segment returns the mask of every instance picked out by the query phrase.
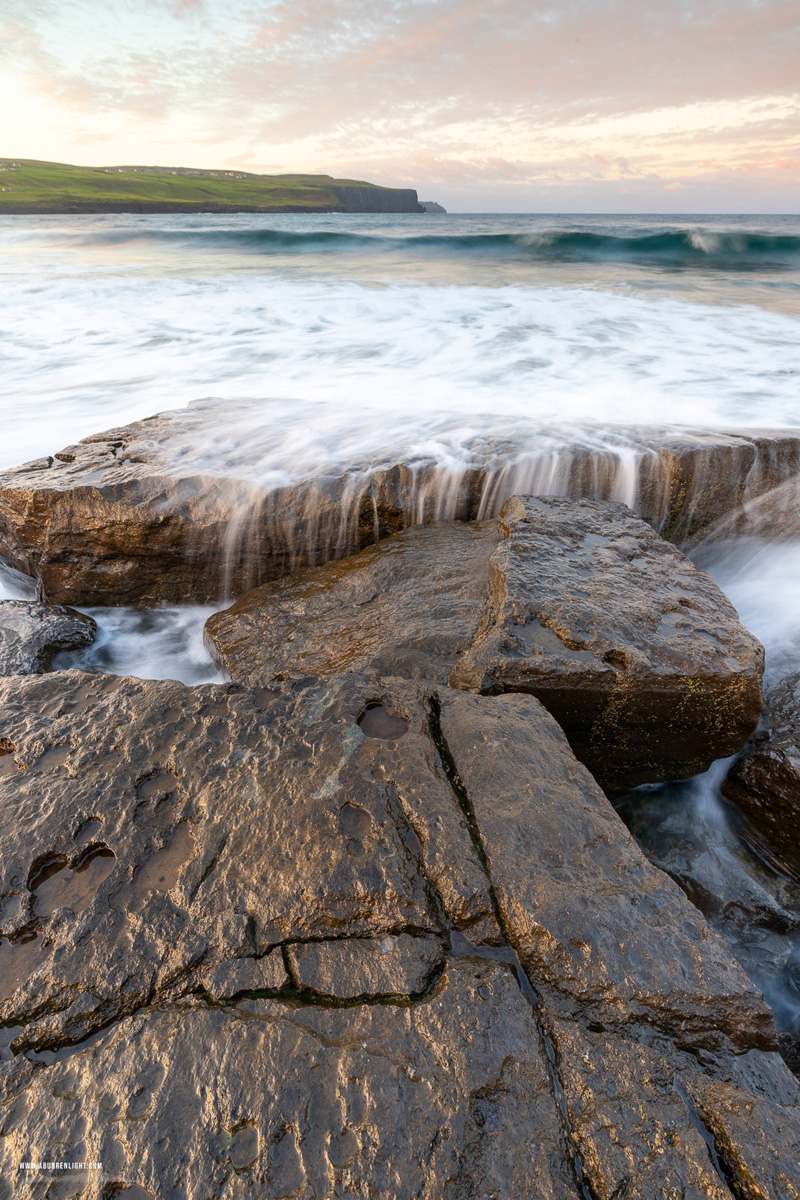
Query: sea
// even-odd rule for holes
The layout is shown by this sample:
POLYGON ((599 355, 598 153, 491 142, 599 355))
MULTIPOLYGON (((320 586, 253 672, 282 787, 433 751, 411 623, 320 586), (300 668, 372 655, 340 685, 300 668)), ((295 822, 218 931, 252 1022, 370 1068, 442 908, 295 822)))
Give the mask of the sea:
MULTIPOLYGON (((800 217, 788 216, 476 214, 364 215, 120 215, 0 216, 0 469, 53 453, 82 437, 159 412, 209 400, 230 413, 196 450, 207 470, 254 469, 280 484, 360 463, 432 460, 458 472, 482 438, 522 447, 543 428, 601 443, 637 426, 707 430, 800 429, 800 217)), ((718 790, 725 764, 674 788, 641 788, 619 808, 645 850, 699 900, 773 1004, 779 1026, 800 1045, 800 922, 787 883, 740 841, 728 818, 718 790), (724 912, 750 912, 737 923, 724 912)), ((769 684, 800 668, 800 542, 753 539, 703 548, 702 559, 766 649, 769 684)), ((148 610, 93 610, 101 631, 92 649, 59 664, 195 683, 220 679, 202 643, 202 624, 212 607, 170 606, 148 610)), ((0 596, 25 595, 25 581, 0 574, 0 596)))

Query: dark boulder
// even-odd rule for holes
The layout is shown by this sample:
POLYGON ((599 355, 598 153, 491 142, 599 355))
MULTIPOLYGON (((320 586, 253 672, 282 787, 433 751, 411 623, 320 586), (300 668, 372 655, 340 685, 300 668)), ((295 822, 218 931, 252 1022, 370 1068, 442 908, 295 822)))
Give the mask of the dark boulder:
POLYGON ((745 817, 766 848, 786 864, 796 876, 800 876, 800 675, 795 674, 782 681, 767 697, 760 729, 731 768, 723 784, 723 795, 745 817))
POLYGON ((22 600, 0 600, 0 675, 36 674, 49 670, 58 652, 78 650, 91 644, 96 634, 96 624, 92 618, 69 608, 22 600))

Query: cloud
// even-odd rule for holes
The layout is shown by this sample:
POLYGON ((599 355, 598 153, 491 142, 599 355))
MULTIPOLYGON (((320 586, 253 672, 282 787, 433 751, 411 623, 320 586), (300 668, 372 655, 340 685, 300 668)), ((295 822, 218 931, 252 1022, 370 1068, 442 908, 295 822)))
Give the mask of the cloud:
POLYGON ((57 138, 85 147, 84 162, 95 144, 117 141, 128 150, 157 141, 183 163, 248 165, 250 169, 331 169, 363 174, 379 165, 388 183, 430 162, 431 177, 512 186, 535 179, 613 180, 719 174, 723 168, 759 163, 756 173, 792 172, 800 151, 797 63, 800 59, 800 12, 795 0, 674 0, 669 6, 649 0, 326 0, 138 0, 4 0, 0 66, 24 79, 29 92, 49 104, 53 119, 30 135, 53 158, 57 138))

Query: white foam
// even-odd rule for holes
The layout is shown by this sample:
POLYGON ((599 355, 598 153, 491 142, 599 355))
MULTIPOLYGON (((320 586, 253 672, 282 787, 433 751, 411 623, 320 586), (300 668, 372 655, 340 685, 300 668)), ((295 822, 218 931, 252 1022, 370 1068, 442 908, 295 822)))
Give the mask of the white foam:
POLYGON ((56 451, 80 437, 206 396, 230 399, 270 397, 251 406, 248 423, 221 430, 215 455, 253 435, 266 437, 267 464, 277 477, 304 474, 332 463, 411 453, 458 459, 468 438, 531 431, 548 424, 658 424, 715 427, 800 425, 800 322, 791 316, 749 307, 721 307, 584 289, 527 287, 438 287, 415 284, 368 285, 340 280, 295 280, 253 272, 161 275, 145 269, 105 270, 70 261, 66 270, 19 276, 0 293, 0 369, 5 396, 0 465, 9 466, 56 451))

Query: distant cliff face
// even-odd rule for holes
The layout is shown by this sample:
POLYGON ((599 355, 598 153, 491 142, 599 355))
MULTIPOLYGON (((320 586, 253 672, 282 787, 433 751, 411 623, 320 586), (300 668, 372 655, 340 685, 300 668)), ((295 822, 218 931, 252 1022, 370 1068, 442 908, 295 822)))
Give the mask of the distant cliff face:
POLYGON ((330 188, 346 211, 351 212, 420 213, 425 211, 418 199, 417 192, 412 189, 401 189, 377 187, 335 186, 330 188))
POLYGON ((425 212, 430 213, 440 213, 444 214, 448 211, 437 202, 429 201, 420 201, 421 205, 425 212))
POLYGON ((285 212, 424 213, 415 190, 376 186, 361 180, 337 179, 327 175, 265 175, 219 170, 141 166, 87 167, 27 160, 0 159, 4 185, 0 191, 0 213, 98 213, 235 212, 276 213, 285 212))

